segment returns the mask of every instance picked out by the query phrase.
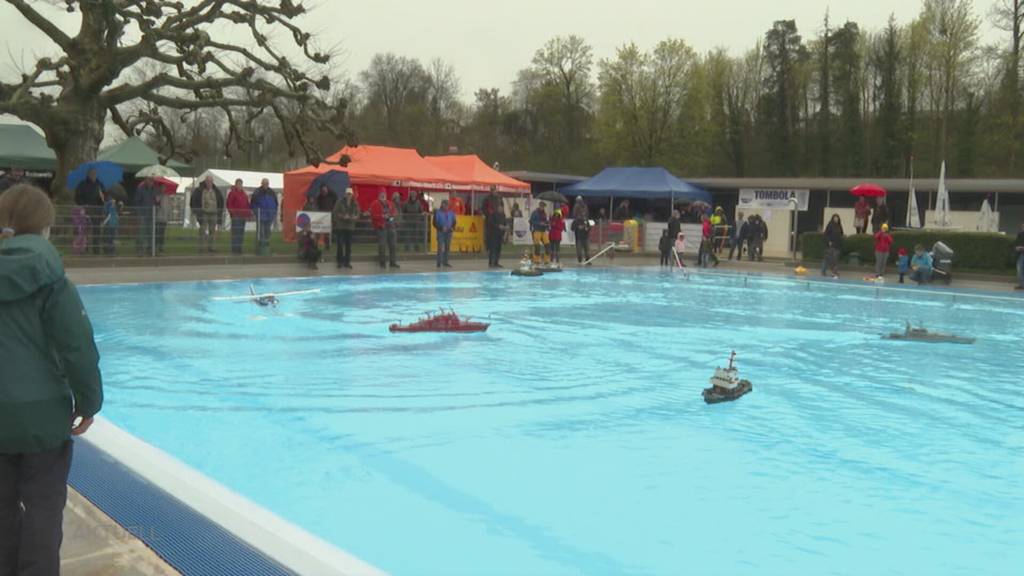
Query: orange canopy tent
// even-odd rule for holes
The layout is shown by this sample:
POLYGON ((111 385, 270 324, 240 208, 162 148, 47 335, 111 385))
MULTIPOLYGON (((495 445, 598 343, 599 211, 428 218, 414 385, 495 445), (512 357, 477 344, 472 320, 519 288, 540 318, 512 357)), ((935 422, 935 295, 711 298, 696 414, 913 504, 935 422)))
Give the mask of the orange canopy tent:
POLYGON ((435 166, 451 174, 460 180, 469 183, 471 191, 490 191, 493 186, 500 193, 512 195, 529 195, 531 191, 530 185, 505 175, 492 168, 485 163, 476 155, 449 155, 447 156, 427 156, 426 160, 435 166))
POLYGON ((380 192, 385 192, 389 197, 396 191, 405 199, 411 189, 440 190, 471 190, 470 182, 453 175, 429 162, 419 155, 415 149, 409 149, 367 145, 346 147, 327 158, 325 163, 315 166, 309 166, 285 173, 282 209, 283 234, 286 240, 293 241, 295 237, 294 215, 305 206, 307 189, 316 177, 331 170, 347 171, 361 207, 365 210, 377 197, 380 192), (338 164, 343 155, 348 155, 351 160, 348 165, 343 167, 338 164))

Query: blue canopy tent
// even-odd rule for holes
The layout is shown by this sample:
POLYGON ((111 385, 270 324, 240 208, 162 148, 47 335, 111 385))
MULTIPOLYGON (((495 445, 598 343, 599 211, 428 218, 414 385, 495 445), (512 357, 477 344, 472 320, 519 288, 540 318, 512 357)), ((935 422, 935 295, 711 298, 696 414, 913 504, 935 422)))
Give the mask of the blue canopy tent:
POLYGON ((713 202, 710 193, 677 178, 665 169, 660 167, 614 167, 607 168, 588 180, 563 188, 562 193, 568 196, 625 198, 638 199, 670 199, 673 203, 677 200, 693 203, 702 202, 709 205, 713 202))

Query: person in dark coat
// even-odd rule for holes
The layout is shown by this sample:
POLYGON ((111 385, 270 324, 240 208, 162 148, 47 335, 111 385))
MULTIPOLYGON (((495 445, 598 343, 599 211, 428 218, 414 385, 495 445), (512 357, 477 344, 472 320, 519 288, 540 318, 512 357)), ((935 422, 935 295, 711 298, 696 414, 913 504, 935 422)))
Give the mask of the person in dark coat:
POLYGON ((91 323, 74 284, 66 277, 60 255, 47 238, 55 219, 54 207, 44 191, 26 184, 11 187, 0 198, 0 364, 0 554, 0 575, 58 575, 61 569, 62 520, 73 450, 72 437, 86 433, 103 404, 102 378, 91 323))
POLYGON ((501 268, 500 259, 508 222, 506 218, 503 201, 494 193, 489 203, 485 205, 485 235, 486 245, 489 257, 489 268, 501 268))
POLYGON ((410 192, 407 202, 402 207, 403 219, 405 226, 404 235, 406 252, 421 252, 423 247, 424 227, 424 214, 422 205, 417 192, 410 192))
POLYGON ((659 240, 660 266, 671 266, 671 253, 673 245, 673 238, 670 234, 670 232, 667 228, 659 240))
POLYGON ((162 191, 152 177, 147 177, 136 189, 134 200, 134 211, 138 220, 138 228, 136 232, 136 256, 148 256, 153 254, 153 240, 155 236, 155 211, 162 191))
POLYGON ((823 277, 830 271, 833 278, 838 278, 838 264, 841 256, 844 237, 844 231, 842 225, 840 215, 834 214, 824 230, 824 255, 822 271, 823 277))
POLYGON ((190 208, 199 226, 199 251, 213 253, 217 229, 222 224, 225 205, 225 198, 222 192, 214 185, 212 176, 207 176, 201 184, 193 192, 190 198, 190 208))
POLYGON ((91 223, 91 227, 89 236, 92 254, 97 255, 101 253, 101 226, 105 217, 103 208, 104 204, 103 194, 105 190, 98 178, 96 169, 90 169, 85 180, 77 184, 75 196, 75 205, 84 207, 91 223))
POLYGON ((332 225, 336 239, 336 264, 337 268, 351 269, 352 240, 357 223, 362 213, 357 202, 352 188, 347 188, 343 199, 336 204, 332 216, 332 225))
POLYGON ((749 234, 749 225, 743 213, 738 212, 735 225, 732 230, 732 238, 730 242, 730 250, 728 259, 732 261, 734 254, 737 254, 737 260, 742 260, 744 245, 747 241, 749 234))
POLYGON ((871 217, 872 231, 876 233, 881 230, 882 224, 889 224, 889 211, 884 197, 879 197, 877 200, 877 204, 871 217))

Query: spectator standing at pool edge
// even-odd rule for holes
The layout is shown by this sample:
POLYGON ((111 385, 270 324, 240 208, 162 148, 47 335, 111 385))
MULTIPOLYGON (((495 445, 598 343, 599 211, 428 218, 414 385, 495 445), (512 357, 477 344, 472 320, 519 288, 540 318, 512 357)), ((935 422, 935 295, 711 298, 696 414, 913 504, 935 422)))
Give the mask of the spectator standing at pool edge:
POLYGON ((834 214, 824 230, 825 254, 822 271, 824 277, 828 271, 833 278, 838 278, 838 263, 841 256, 844 237, 844 232, 839 214, 834 214))
POLYGON ((268 178, 263 178, 260 187, 254 191, 250 201, 250 207, 255 213, 257 228, 257 244, 256 253, 261 256, 269 253, 270 242, 272 227, 277 215, 278 203, 276 193, 270 188, 268 178))
POLYGON ((862 196, 857 201, 854 206, 855 219, 854 219, 856 234, 863 234, 866 232, 871 212, 871 207, 866 198, 862 196))
POLYGON ((886 224, 882 224, 880 230, 874 235, 875 247, 875 275, 876 279, 884 278, 886 266, 888 260, 893 239, 889 232, 889 226, 886 224))
POLYGON ((241 255, 243 251, 244 238, 246 222, 252 217, 251 208, 249 199, 244 190, 242 179, 236 179, 234 184, 230 190, 227 199, 227 209, 229 213, 231 222, 231 252, 236 255, 241 255))
POLYGON ((0 341, 0 480, 0 574, 59 575, 63 512, 67 495, 66 485, 73 452, 71 437, 86 433, 102 406, 103 396, 98 354, 92 328, 74 284, 66 278, 60 256, 47 239, 55 218, 54 207, 44 192, 30 185, 15 185, 0 197, 0 341))
POLYGON ((332 215, 332 226, 335 230, 336 240, 336 262, 337 268, 351 269, 352 240, 356 225, 361 213, 352 188, 347 188, 343 199, 336 203, 332 215))
POLYGON ((213 253, 217 229, 221 222, 224 206, 224 197, 220 190, 214 185, 212 176, 207 176, 198 188, 194 190, 190 199, 190 206, 199 226, 199 251, 213 253))
POLYGON ((102 223, 105 218, 103 209, 104 203, 103 195, 104 189, 102 183, 98 181, 97 171, 93 168, 88 171, 86 179, 78 184, 75 195, 75 204, 84 207, 91 223, 89 238, 93 255, 100 254, 102 223))
POLYGON ((162 193, 152 177, 147 177, 136 189, 134 198, 135 212, 139 222, 136 232, 136 256, 150 256, 153 251, 153 241, 156 235, 155 226, 155 215, 156 207, 160 200, 162 193))
POLYGON ((385 192, 380 192, 378 198, 370 207, 369 212, 372 224, 377 234, 378 246, 378 260, 380 268, 386 268, 385 252, 387 252, 387 260, 393 268, 400 268, 396 261, 397 241, 397 212, 396 205, 388 200, 385 192))
POLYGON ((550 254, 552 262, 560 263, 560 246, 563 234, 566 228, 562 212, 556 209, 553 212, 549 222, 549 228, 550 254))
POLYGON ((530 216, 530 226, 534 248, 534 257, 547 257, 547 247, 549 240, 549 220, 545 210, 546 204, 542 200, 530 216))
POLYGON ((448 200, 443 200, 439 209, 435 211, 433 219, 433 224, 436 231, 437 245, 437 267, 451 267, 449 260, 450 247, 456 221, 456 214, 450 208, 448 200))
POLYGON ((572 213, 573 217, 572 230, 574 234, 575 244, 578 263, 583 264, 585 261, 589 267, 590 254, 589 239, 591 227, 589 219, 589 209, 581 196, 577 196, 572 213))
POLYGON ((1018 290, 1024 290, 1024 223, 1022 223, 1015 242, 1015 251, 1017 258, 1016 262, 1018 283, 1015 289, 1018 290))

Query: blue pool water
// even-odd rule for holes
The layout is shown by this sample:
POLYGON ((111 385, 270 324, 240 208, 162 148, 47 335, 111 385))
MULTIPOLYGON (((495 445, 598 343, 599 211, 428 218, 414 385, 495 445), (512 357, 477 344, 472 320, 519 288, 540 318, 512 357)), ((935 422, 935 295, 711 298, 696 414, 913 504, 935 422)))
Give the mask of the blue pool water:
POLYGON ((679 275, 641 269, 571 271, 530 280, 489 273, 258 281, 260 292, 320 288, 319 294, 291 297, 274 311, 212 298, 247 293, 248 283, 194 283, 82 288, 101 346, 108 397, 105 415, 116 424, 289 520, 394 575, 647 574, 1018 574, 1024 562, 1024 403, 1020 386, 1024 356, 1024 302, 770 279, 723 275, 679 275), (386 326, 449 303, 465 314, 493 322, 487 334, 391 335, 386 326), (735 403, 706 406, 699 395, 710 374, 735 348, 742 375, 754 382, 754 392, 735 403), (883 341, 879 334, 900 328, 905 318, 933 329, 979 336, 975 346, 883 341))

